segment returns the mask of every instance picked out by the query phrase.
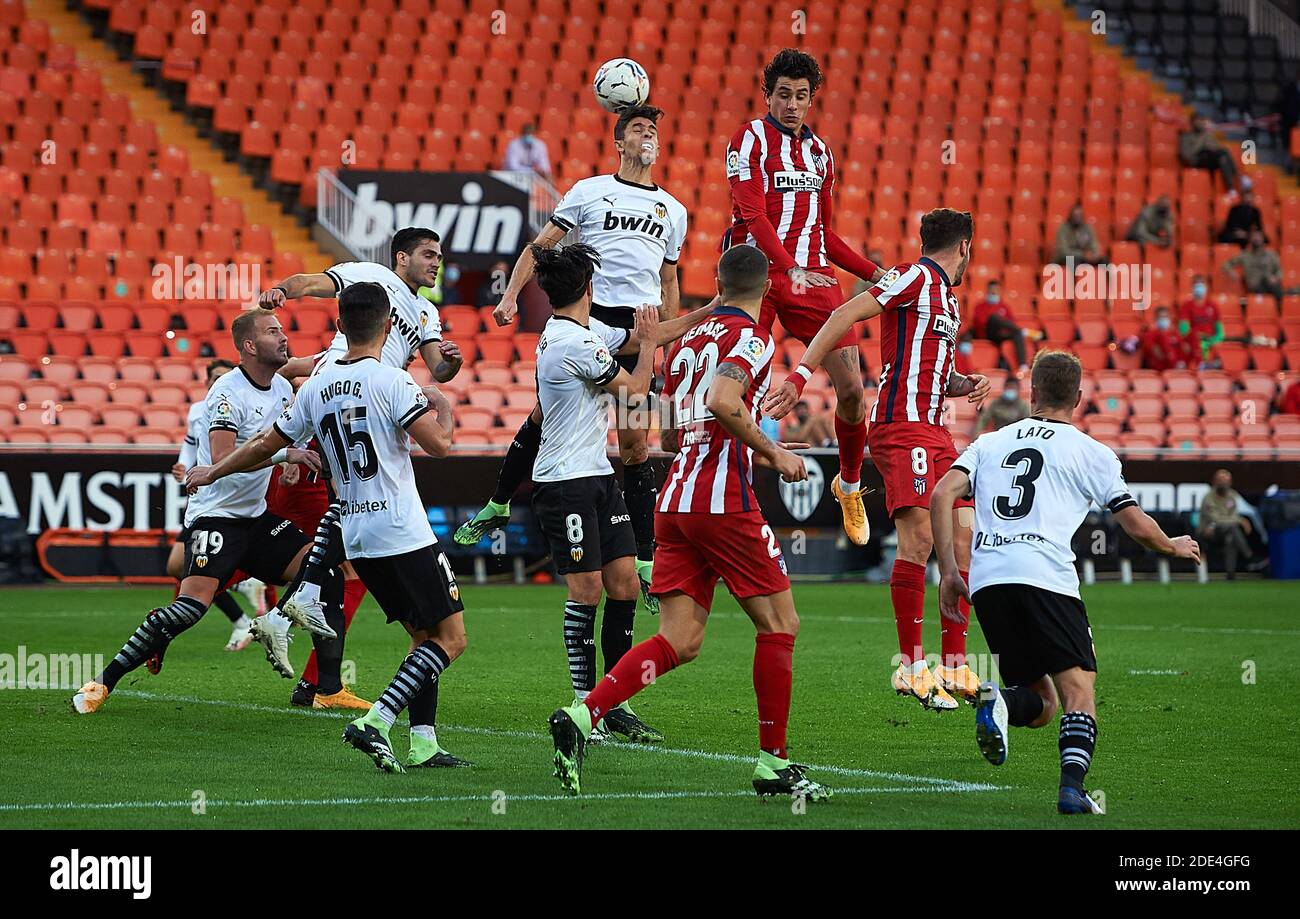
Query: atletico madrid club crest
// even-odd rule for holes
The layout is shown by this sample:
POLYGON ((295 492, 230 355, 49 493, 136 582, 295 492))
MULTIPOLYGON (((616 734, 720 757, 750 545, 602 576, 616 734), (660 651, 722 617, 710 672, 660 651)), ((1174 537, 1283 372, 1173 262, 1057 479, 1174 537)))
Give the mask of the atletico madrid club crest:
POLYGON ((923 477, 914 477, 914 490, 918 496, 923 496, 926 491, 927 480, 923 477))

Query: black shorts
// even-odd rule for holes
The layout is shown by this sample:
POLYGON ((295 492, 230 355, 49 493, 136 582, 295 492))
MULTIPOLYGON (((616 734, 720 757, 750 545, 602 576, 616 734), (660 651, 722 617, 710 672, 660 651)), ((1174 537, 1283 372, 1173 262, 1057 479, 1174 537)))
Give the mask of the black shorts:
POLYGON ((1045 676, 1077 667, 1095 673, 1097 665, 1091 630, 1084 603, 1079 599, 1026 584, 993 584, 981 588, 971 597, 975 613, 990 650, 997 656, 997 665, 1005 685, 1018 686, 1030 684, 1045 676))
POLYGON ((464 610, 459 588, 450 565, 441 549, 435 544, 395 556, 349 559, 358 576, 384 612, 388 622, 402 622, 417 630, 433 631, 444 618, 464 610))
POLYGON ((549 544, 556 570, 561 574, 597 571, 616 559, 636 555, 636 541, 622 492, 614 475, 577 478, 565 481, 535 483, 532 495, 532 506, 540 527, 549 544))
MULTIPOLYGON (((590 316, 611 327, 632 330, 635 322, 635 310, 628 308, 610 307, 592 304, 590 308, 590 316)), ((615 359, 619 366, 631 373, 635 370, 639 355, 637 351, 629 354, 622 355, 614 354, 615 359)))
POLYGON ((224 585, 236 570, 241 570, 248 575, 271 584, 284 584, 284 573, 300 550, 308 544, 308 540, 294 524, 267 510, 257 518, 200 517, 182 531, 180 538, 186 548, 182 579, 192 576, 211 577, 224 585))

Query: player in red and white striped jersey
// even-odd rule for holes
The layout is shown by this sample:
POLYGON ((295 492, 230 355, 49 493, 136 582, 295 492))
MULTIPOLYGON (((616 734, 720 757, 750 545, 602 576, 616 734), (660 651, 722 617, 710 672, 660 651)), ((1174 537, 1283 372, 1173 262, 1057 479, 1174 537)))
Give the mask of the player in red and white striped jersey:
POLYGON ((757 502, 750 481, 753 463, 772 466, 788 482, 807 478, 806 464, 787 447, 767 439, 756 423, 756 404, 769 383, 773 343, 769 332, 756 323, 769 283, 767 258, 755 247, 742 245, 727 249, 718 263, 718 284, 722 302, 704 322, 685 335, 667 358, 667 392, 681 444, 655 512, 656 557, 651 590, 660 600, 660 633, 630 649, 584 700, 554 713, 550 719, 558 777, 572 794, 580 792, 583 752, 593 724, 670 670, 698 656, 717 581, 721 578, 757 627, 753 673, 759 721, 759 754, 751 784, 759 795, 797 794, 812 802, 829 796, 831 791, 806 777, 801 766, 790 761, 786 740, 798 619, 781 549, 757 502))
MULTIPOLYGON (((986 398, 990 382, 981 374, 962 375, 954 370, 953 359, 960 322, 959 304, 952 288, 960 284, 972 253, 973 223, 970 214, 941 207, 921 218, 921 256, 916 263, 895 266, 875 285, 837 309, 809 346, 798 369, 763 401, 763 411, 778 419, 792 408, 812 370, 854 323, 880 315, 882 375, 868 435, 871 457, 884 482, 887 509, 898 531, 898 550, 891 577, 891 593, 900 645, 900 663, 892 681, 898 693, 915 696, 925 707, 956 709, 953 692, 974 704, 980 680, 965 663, 966 627, 943 621, 942 659, 935 675, 930 672, 922 652, 921 640, 925 595, 925 567, 933 546, 928 509, 933 488, 958 455, 942 419, 945 398, 965 395, 974 404, 986 398)), ((969 564, 971 535, 969 501, 956 513, 957 554, 963 573, 969 564)))
MULTIPOLYGON (((832 228, 832 195, 836 174, 834 158, 824 140, 805 124, 813 97, 823 82, 817 60, 802 52, 787 48, 776 55, 763 72, 763 89, 769 112, 739 128, 729 144, 726 167, 733 199, 733 223, 722 245, 747 242, 760 248, 770 260, 771 288, 763 303, 759 324, 770 330, 777 317, 790 334, 807 345, 844 300, 832 264, 873 282, 883 275, 881 268, 855 251, 832 228)), ((834 423, 840 456, 840 471, 831 488, 841 506, 846 532, 854 543, 865 545, 869 537, 859 486, 866 436, 862 380, 856 338, 848 329, 824 365, 838 395, 834 423)))

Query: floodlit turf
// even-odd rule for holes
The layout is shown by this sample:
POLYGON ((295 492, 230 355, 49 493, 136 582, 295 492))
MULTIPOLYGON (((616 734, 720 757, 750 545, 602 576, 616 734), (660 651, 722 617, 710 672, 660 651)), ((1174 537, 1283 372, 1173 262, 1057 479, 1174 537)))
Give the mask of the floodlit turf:
MULTIPOLYGON (((1099 742, 1089 786, 1104 793, 1109 814, 1101 818, 1059 818, 1054 812, 1057 760, 1056 728, 1013 731, 1008 764, 992 768, 976 753, 971 709, 933 714, 895 695, 888 684, 895 641, 887 588, 849 585, 797 585, 803 627, 796 650, 791 744, 795 758, 838 792, 831 802, 796 813, 789 800, 757 801, 748 788, 757 733, 751 679, 753 630, 732 600, 721 592, 701 658, 640 695, 633 707, 668 738, 661 748, 604 747, 589 752, 582 799, 564 799, 552 774, 546 716, 571 698, 560 633, 563 592, 555 587, 467 587, 469 650, 443 679, 439 716, 442 745, 478 764, 472 769, 385 775, 340 741, 343 717, 289 708, 290 682, 273 675, 257 646, 236 654, 222 652, 229 624, 216 609, 171 647, 162 676, 132 673, 96 716, 73 716, 66 707, 70 691, 0 689, 0 827, 474 827, 481 828, 614 827, 966 828, 971 827, 1298 827, 1300 675, 1300 586, 1279 582, 1105 585, 1085 590, 1100 659, 1099 742)), ((148 609, 171 595, 160 588, 102 589, 43 588, 0 590, 0 652, 114 654, 148 609)), ((348 640, 354 690, 372 699, 387 682, 405 650, 403 633, 366 600, 348 640)), ((656 620, 639 612, 637 637, 650 635, 656 620)), ((310 642, 304 633, 292 649, 300 669, 310 642)), ((406 755, 405 719, 392 733, 398 752, 406 755)), ((926 640, 937 650, 937 612, 926 627, 926 640)), ((986 651, 975 628, 971 652, 986 651)))

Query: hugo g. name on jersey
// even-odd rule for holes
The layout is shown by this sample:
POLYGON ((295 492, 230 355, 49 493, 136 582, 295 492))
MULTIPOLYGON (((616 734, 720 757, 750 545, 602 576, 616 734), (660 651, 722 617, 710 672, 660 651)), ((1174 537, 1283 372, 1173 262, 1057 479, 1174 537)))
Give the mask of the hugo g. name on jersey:
MULTIPOLYGON (((358 282, 377 282, 388 292, 392 327, 381 353, 384 364, 404 369, 426 342, 442 340, 442 326, 437 308, 429 301, 412 292, 408 285, 388 267, 372 262, 352 262, 335 265, 324 272, 333 281, 337 293, 358 282)), ((346 338, 340 330, 331 343, 328 354, 332 356, 342 356, 348 349, 346 338)))
MULTIPOLYGON (((205 427, 197 436, 196 465, 212 465, 210 432, 229 431, 235 434, 235 445, 239 446, 269 426, 293 398, 292 385, 277 373, 269 386, 263 387, 253 382, 241 366, 219 378, 210 389, 204 404, 205 427)), ((184 522, 187 527, 200 517, 256 518, 266 510, 265 497, 274 466, 261 470, 232 474, 198 490, 188 503, 184 522)))
POLYGON ((952 465, 969 475, 974 499, 975 522, 969 582, 972 593, 989 584, 1028 584, 1077 598, 1079 594, 1072 539, 1092 505, 1115 512, 1136 504, 1123 477, 1121 464, 1114 451, 1065 422, 1028 418, 976 438, 952 465))
POLYGON ((539 482, 563 481, 592 476, 610 475, 613 471, 606 454, 608 430, 608 403, 601 388, 616 377, 620 368, 612 356, 629 341, 630 330, 611 327, 593 318, 586 327, 566 316, 551 316, 538 340, 536 367, 538 394, 543 413, 541 442, 533 470, 533 480, 539 482))
POLYGON ((283 437, 297 443, 316 436, 331 471, 333 484, 342 506, 341 527, 348 558, 372 558, 398 555, 437 543, 416 486, 406 428, 429 410, 427 399, 410 374, 367 357, 350 360, 326 359, 300 389, 296 401, 274 424, 283 437))
POLYGON ((624 180, 615 175, 602 175, 578 181, 562 198, 551 219, 552 224, 566 231, 577 229, 581 242, 593 246, 602 258, 593 278, 593 303, 603 306, 634 308, 642 303, 660 304, 662 300, 660 269, 665 262, 672 264, 678 260, 686 237, 687 213, 683 205, 657 185, 642 185, 624 180))

